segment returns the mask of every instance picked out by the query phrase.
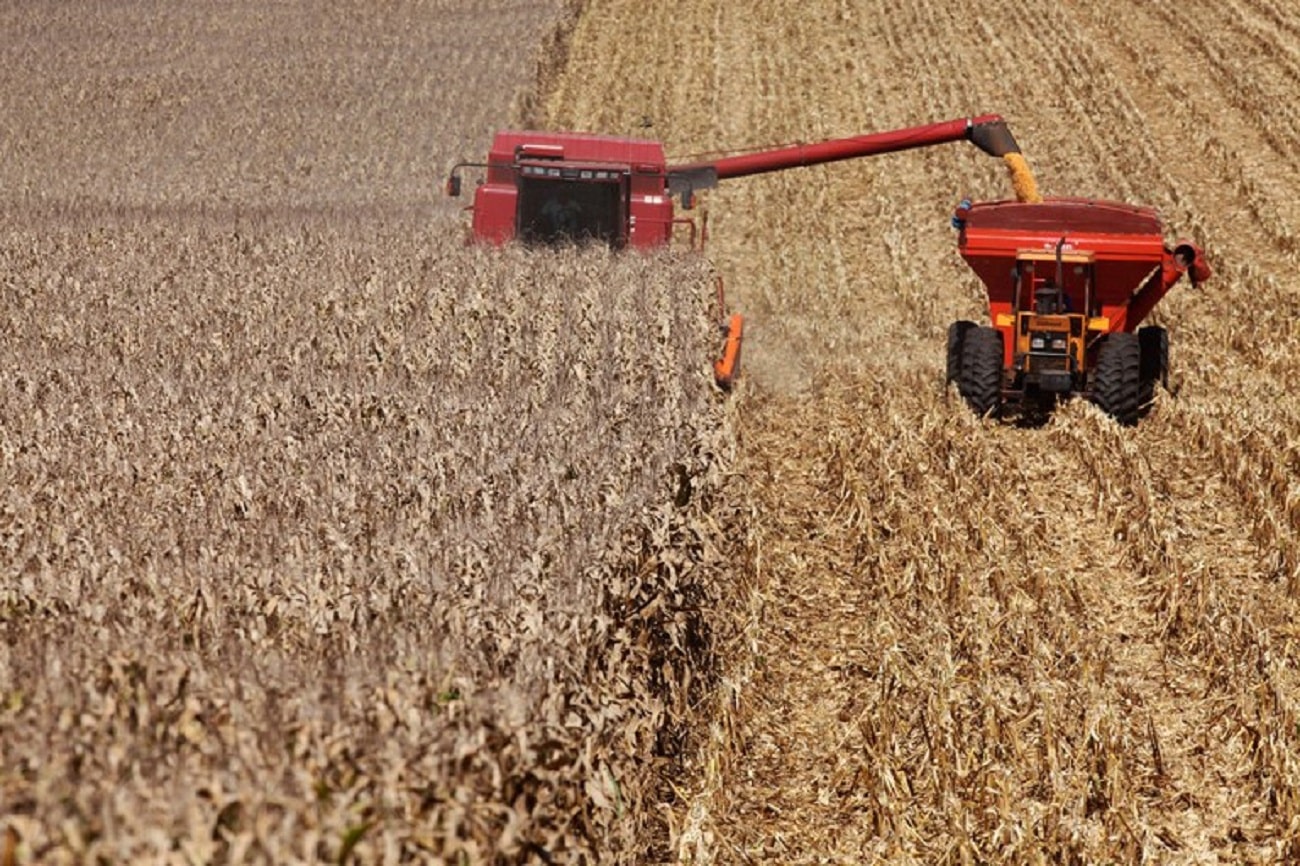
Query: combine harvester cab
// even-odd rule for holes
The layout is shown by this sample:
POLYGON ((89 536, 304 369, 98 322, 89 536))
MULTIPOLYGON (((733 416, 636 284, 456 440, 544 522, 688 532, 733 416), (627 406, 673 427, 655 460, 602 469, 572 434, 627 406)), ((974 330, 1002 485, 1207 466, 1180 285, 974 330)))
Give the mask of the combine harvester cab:
MULTIPOLYGON (((460 163, 453 168, 445 186, 448 196, 461 195, 460 169, 470 167, 485 169, 485 177, 475 190, 471 233, 476 241, 498 245, 514 241, 535 244, 598 242, 617 248, 652 249, 670 244, 676 227, 688 228, 691 248, 702 248, 707 234, 693 219, 676 217, 672 199, 678 198, 684 211, 693 208, 696 191, 712 187, 722 180, 966 140, 988 154, 1006 159, 1015 176, 1020 152, 1003 119, 996 115, 985 115, 809 144, 796 144, 679 166, 667 165, 662 145, 658 141, 566 132, 507 131, 496 134, 486 163, 460 163)), ((744 322, 739 314, 728 315, 720 281, 718 285, 718 321, 723 343, 720 357, 713 363, 716 382, 728 389, 738 374, 744 322)), ((1026 170, 1019 175, 1033 183, 1026 170)))
MULTIPOLYGON (((498 245, 515 240, 530 244, 600 242, 615 248, 654 248, 670 243, 674 219, 672 203, 665 192, 666 162, 662 145, 655 141, 583 134, 503 131, 496 134, 486 163, 461 163, 456 169, 471 166, 487 169, 485 180, 475 188, 472 229, 474 239, 498 245)), ((459 175, 454 171, 448 181, 448 195, 460 195, 459 175)))
POLYGON ((1012 201, 961 203, 955 215, 961 254, 988 291, 990 327, 960 320, 949 327, 947 376, 976 413, 999 415, 1005 407, 1027 412, 1047 411, 1060 397, 1084 395, 1122 425, 1133 426, 1153 398, 1156 383, 1166 381, 1168 369, 1168 335, 1162 327, 1138 326, 1185 273, 1195 287, 1212 276, 1199 247, 1183 241, 1171 249, 1163 241, 1163 226, 1154 208, 1084 198, 1048 198, 1038 203, 1012 201))

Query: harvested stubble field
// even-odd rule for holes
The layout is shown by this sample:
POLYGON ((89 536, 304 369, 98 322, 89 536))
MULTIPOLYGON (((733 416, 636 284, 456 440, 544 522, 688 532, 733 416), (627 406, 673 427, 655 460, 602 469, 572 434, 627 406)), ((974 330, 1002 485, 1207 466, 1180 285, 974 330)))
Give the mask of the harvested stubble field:
POLYGON ((715 342, 707 263, 675 254, 618 258, 604 250, 494 253, 465 247, 459 212, 434 200, 441 171, 527 107, 565 11, 563 4, 432 4, 118 4, 90 9, 31 4, 4 9, 0 191, 0 729, 0 863, 485 862, 624 862, 667 847, 663 802, 711 670, 709 622, 729 521, 724 485, 733 439, 708 366, 715 342))
POLYGON ((589 0, 579 4, 283 4, 263 9, 126 3, 88 13, 16 5, 4 11, 3 120, 3 557, 10 578, 0 590, 0 820, 18 833, 17 862, 528 860, 849 863, 1286 863, 1300 859, 1299 611, 1300 537, 1297 244, 1300 25, 1283 2, 942 3, 589 0), (678 257, 618 259, 597 252, 490 256, 458 247, 456 213, 426 206, 438 169, 483 152, 492 126, 527 116, 548 126, 661 137, 677 157, 723 147, 815 139, 988 111, 1006 113, 1046 192, 1154 203, 1173 229, 1205 245, 1218 273, 1199 293, 1181 286, 1157 311, 1174 339, 1174 386, 1134 431, 1071 403, 1038 430, 978 421, 940 387, 944 328, 981 312, 980 288, 960 263, 946 219, 958 198, 1007 196, 1002 166, 961 145, 731 182, 709 195, 712 258, 749 321, 748 380, 726 414, 707 388, 707 267, 678 257), (745 533, 741 574, 723 564, 737 525, 745 533), (551 28, 576 15, 567 41, 551 28))
POLYGON ((733 181, 710 193, 711 255, 748 320, 748 388, 738 408, 739 463, 748 489, 748 594, 731 607, 749 612, 746 640, 731 648, 710 742, 697 753, 692 803, 676 812, 675 849, 690 862, 1095 863, 1282 863, 1300 860, 1300 634, 1300 406, 1293 385, 1300 373, 1300 173, 1300 24, 1291 5, 1270 0, 1167 2, 771 2, 760 4, 591 0, 546 105, 550 126, 661 135, 672 154, 825 138, 992 111, 1007 115, 1046 195, 1086 195, 1156 205, 1172 230, 1205 245, 1218 273, 1200 292, 1181 285, 1156 312, 1173 339, 1173 385, 1136 430, 1119 430, 1086 405, 1070 404, 1039 430, 978 421, 941 385, 946 324, 982 314, 982 288, 960 261, 947 220, 958 199, 1010 197, 1000 164, 959 145, 733 181), (673 49, 622 35, 650 31, 670 21, 673 49))

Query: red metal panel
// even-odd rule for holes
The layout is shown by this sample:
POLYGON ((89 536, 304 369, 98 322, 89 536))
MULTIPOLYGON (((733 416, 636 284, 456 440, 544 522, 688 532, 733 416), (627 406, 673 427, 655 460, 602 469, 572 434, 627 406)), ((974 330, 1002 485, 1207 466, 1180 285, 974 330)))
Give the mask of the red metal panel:
POLYGON ((1139 235, 1161 235, 1162 228, 1158 213, 1153 208, 1112 201, 1074 197, 1053 197, 1034 204, 1010 201, 978 202, 971 206, 966 215, 967 225, 979 228, 1058 232, 1064 229, 1082 232, 1139 235))
POLYGON ((501 245, 513 239, 515 232, 515 221, 517 190, 512 179, 506 183, 485 183, 477 188, 473 213, 473 232, 475 239, 483 242, 501 245))
POLYGON ((561 148, 565 162, 584 162, 607 163, 631 167, 646 166, 648 171, 662 174, 665 169, 665 159, 662 144, 657 141, 580 133, 561 133, 530 131, 502 131, 495 135, 489 158, 489 163, 513 164, 516 156, 516 148, 526 144, 561 148))
POLYGON ((671 239, 673 214, 673 204, 661 186, 657 194, 632 194, 630 205, 629 246, 636 248, 650 248, 666 245, 671 239))
MULTIPOLYGON (((1036 205, 1011 201, 978 203, 957 213, 964 223, 959 243, 961 254, 986 286, 992 315, 1010 312, 1014 298, 1016 257, 1023 251, 1054 252, 1063 239, 1062 252, 1092 252, 1095 278, 1094 297, 1100 309, 1094 312, 1110 317, 1112 330, 1132 329, 1138 320, 1129 321, 1128 306, 1135 293, 1169 256, 1163 240, 1161 223, 1154 209, 1115 202, 1059 197, 1036 205)), ((1067 294, 1073 304, 1082 304, 1082 282, 1070 267, 1065 275, 1067 294)), ((1050 274, 1051 265, 1038 264, 1040 276, 1050 274)))

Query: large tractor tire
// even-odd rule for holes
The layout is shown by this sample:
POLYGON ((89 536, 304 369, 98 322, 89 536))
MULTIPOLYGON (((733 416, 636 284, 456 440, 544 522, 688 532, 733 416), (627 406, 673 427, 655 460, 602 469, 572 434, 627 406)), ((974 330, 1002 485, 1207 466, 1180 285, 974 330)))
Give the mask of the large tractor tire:
POLYGON ((1154 398, 1157 381, 1167 388, 1169 364, 1169 346, 1168 333, 1163 327, 1155 326, 1142 327, 1137 333, 1140 349, 1140 378, 1141 382, 1139 401, 1142 407, 1149 407, 1154 398))
POLYGON ((1096 366, 1093 372, 1092 401, 1100 408, 1123 426, 1133 426, 1137 423, 1141 406, 1142 376, 1142 354, 1138 335, 1130 333, 1111 333, 1105 340, 1099 350, 1096 366))
POLYGON ((981 326, 969 329, 962 343, 960 355, 960 364, 957 376, 958 390, 971 408, 980 416, 990 415, 996 418, 1000 413, 1004 350, 1001 332, 994 327, 981 326))
POLYGON ((947 360, 945 384, 956 381, 960 375, 962 346, 969 331, 976 327, 975 322, 960 320, 949 325, 947 337, 947 360))

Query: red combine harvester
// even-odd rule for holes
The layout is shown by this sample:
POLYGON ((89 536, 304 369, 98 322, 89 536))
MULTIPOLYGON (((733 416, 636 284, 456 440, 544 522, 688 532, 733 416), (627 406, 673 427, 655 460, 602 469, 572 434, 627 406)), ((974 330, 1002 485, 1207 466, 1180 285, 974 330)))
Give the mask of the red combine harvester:
POLYGON ((947 375, 976 413, 998 415, 1005 406, 1039 412, 1070 394, 1083 394, 1123 425, 1134 425, 1168 372, 1168 336, 1160 326, 1137 327, 1185 273, 1195 287, 1212 276, 1201 250, 1189 242, 1166 246, 1161 222, 1154 209, 1115 202, 1077 198, 1049 198, 1036 204, 1007 201, 960 204, 954 217, 960 252, 988 289, 991 327, 960 320, 949 327, 947 375))
MULTIPOLYGON (((516 240, 533 245, 596 241, 617 248, 656 248, 670 243, 676 227, 688 228, 691 246, 703 245, 704 236, 692 219, 675 216, 673 196, 689 211, 696 191, 714 186, 720 180, 964 140, 968 140, 990 155, 999 157, 1020 152, 1002 117, 987 115, 807 145, 796 145, 684 165, 668 166, 661 142, 585 134, 520 131, 498 132, 485 163, 460 163, 453 168, 445 189, 449 196, 461 195, 460 168, 486 168, 486 177, 476 188, 471 229, 476 240, 498 245, 516 240)), ((744 321, 739 314, 728 316, 719 290, 719 322, 725 341, 721 358, 714 363, 716 380, 725 389, 738 374, 744 321)))

